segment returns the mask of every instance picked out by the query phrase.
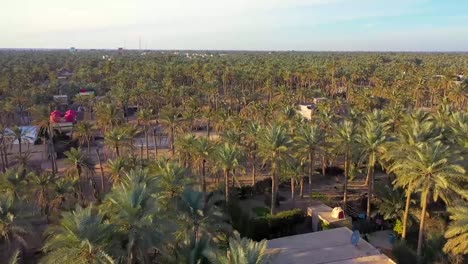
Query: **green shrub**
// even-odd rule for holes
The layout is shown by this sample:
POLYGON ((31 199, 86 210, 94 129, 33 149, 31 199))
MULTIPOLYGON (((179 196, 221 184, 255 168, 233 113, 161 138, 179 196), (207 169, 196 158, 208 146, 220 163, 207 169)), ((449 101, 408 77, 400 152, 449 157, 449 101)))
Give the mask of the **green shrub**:
POLYGON ((397 234, 401 236, 403 232, 403 227, 402 220, 401 222, 398 218, 393 229, 393 231, 397 234))
POLYGON ((395 244, 393 248, 392 252, 396 259, 398 264, 411 264, 418 263, 418 260, 415 251, 407 245, 404 241, 400 241, 395 244))
POLYGON ((270 212, 270 210, 268 208, 264 207, 255 207, 251 210, 256 214, 257 217, 263 217, 267 216, 270 212))
POLYGON ((255 216, 248 211, 243 210, 243 209, 236 200, 231 200, 228 207, 229 213, 231 217, 231 221, 233 228, 239 232, 243 236, 248 237, 254 240, 259 241, 263 239, 269 239, 283 236, 292 235, 295 233, 296 226, 304 222, 305 220, 305 213, 300 209, 296 209, 280 212, 273 216, 269 214, 269 210, 264 207, 258 207, 251 209, 259 216, 255 216))
POLYGON ((240 200, 244 200, 252 196, 253 192, 253 187, 251 186, 243 186, 239 188, 238 189, 238 197, 240 200))

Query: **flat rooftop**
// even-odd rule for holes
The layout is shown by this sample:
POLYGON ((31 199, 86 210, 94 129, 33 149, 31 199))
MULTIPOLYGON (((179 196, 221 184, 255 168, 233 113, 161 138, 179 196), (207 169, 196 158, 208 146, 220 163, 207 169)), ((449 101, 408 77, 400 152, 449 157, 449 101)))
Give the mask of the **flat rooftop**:
POLYGON ((333 229, 317 232, 285 237, 269 240, 267 246, 269 252, 276 255, 273 260, 272 264, 323 264, 327 263, 336 264, 364 264, 369 263, 396 264, 392 260, 361 238, 357 246, 351 245, 351 239, 352 231, 345 227, 333 229))

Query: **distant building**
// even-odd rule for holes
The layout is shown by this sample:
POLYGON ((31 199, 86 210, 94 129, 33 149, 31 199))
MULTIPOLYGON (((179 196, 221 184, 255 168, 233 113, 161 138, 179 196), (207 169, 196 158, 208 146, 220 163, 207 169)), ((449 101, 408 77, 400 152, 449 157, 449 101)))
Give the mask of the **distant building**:
POLYGON ((309 120, 311 120, 316 108, 317 108, 317 105, 327 100, 327 98, 321 97, 317 97, 319 98, 315 98, 309 103, 310 102, 304 103, 300 103, 298 106, 298 113, 302 115, 305 118, 309 120))
POLYGON ((315 111, 316 105, 313 103, 302 103, 298 105, 298 110, 297 110, 299 114, 300 114, 305 118, 309 120, 311 120, 313 115, 314 109, 315 111))
POLYGON ((68 50, 72 53, 75 53, 77 51, 75 47, 72 47, 68 50))

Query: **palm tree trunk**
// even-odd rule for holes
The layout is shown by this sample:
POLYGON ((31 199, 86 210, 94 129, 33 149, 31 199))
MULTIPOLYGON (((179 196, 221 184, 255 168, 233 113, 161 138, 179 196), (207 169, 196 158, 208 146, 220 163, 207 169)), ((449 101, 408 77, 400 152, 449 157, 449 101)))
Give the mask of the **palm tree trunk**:
POLYGON ((292 208, 295 208, 295 190, 296 186, 294 185, 296 185, 295 180, 294 178, 291 178, 291 196, 292 204, 292 208))
POLYGON ((117 158, 121 156, 120 155, 119 146, 117 145, 115 145, 115 150, 117 158))
POLYGON ((417 252, 417 256, 420 257, 422 252, 423 235, 424 231, 425 218, 427 209, 427 204, 428 192, 427 192, 423 194, 422 199, 422 209, 420 219, 420 224, 418 237, 417 252))
POLYGON ((19 152, 20 157, 22 154, 22 142, 21 137, 22 136, 18 137, 18 140, 19 152))
MULTIPOLYGON (((315 153, 315 152, 313 149, 309 154, 309 167, 308 176, 309 188, 309 193, 311 193, 311 184, 314 167, 315 153)), ((303 198, 303 193, 301 193, 301 198, 303 198)))
POLYGON ((256 180, 256 156, 254 153, 252 156, 252 186, 255 186, 256 180))
POLYGON ((156 161, 157 159, 157 146, 156 133, 154 128, 151 130, 153 130, 152 134, 154 149, 155 154, 154 155, 156 161))
POLYGON ((349 151, 347 151, 345 155, 345 165, 344 163, 345 168, 344 187, 343 204, 344 209, 346 212, 347 204, 347 195, 348 181, 350 165, 349 162, 349 151))
POLYGON ((100 149, 96 148, 96 153, 98 158, 99 166, 100 164, 101 180, 101 188, 103 194, 105 190, 104 179, 104 172, 102 162, 100 156, 99 150, 100 149))
POLYGON ((305 177, 301 176, 300 183, 300 198, 303 199, 304 197, 303 198, 304 194, 304 178, 305 177))
POLYGON ((403 227, 402 234, 402 239, 405 240, 406 238, 407 227, 407 223, 409 212, 410 205, 411 199, 411 194, 412 192, 410 187, 408 187, 408 189, 406 193, 406 198, 405 209, 403 219, 403 224, 402 222, 403 227))
POLYGON ((326 162, 326 154, 324 153, 322 157, 322 175, 325 176, 326 172, 326 165, 327 167, 326 162))
POLYGON ((206 199, 206 161, 204 158, 202 161, 202 174, 201 172, 202 178, 202 189, 204 200, 205 203, 206 199))
POLYGON ((276 207, 276 195, 277 183, 276 174, 274 170, 272 172, 272 177, 271 175, 272 180, 271 197, 271 207, 270 214, 273 215, 274 215, 276 207))
POLYGON ((146 153, 146 157, 149 161, 149 142, 148 131, 146 127, 145 132, 145 137, 146 153))
POLYGON ((228 175, 229 171, 228 170, 224 170, 224 174, 225 188, 225 200, 227 204, 229 201, 229 182, 228 175))
POLYGON ((170 145, 171 143, 170 148, 172 152, 172 156, 176 155, 175 154, 174 138, 174 128, 172 125, 170 132, 170 138, 171 136, 170 140, 170 142, 171 140, 170 145))
POLYGON ((366 182, 369 181, 368 184, 368 192, 367 211, 367 219, 371 218, 370 217, 371 207, 372 194, 373 184, 372 185, 373 179, 372 179, 373 177, 374 165, 375 164, 371 163, 368 168, 368 180, 366 180, 366 182))

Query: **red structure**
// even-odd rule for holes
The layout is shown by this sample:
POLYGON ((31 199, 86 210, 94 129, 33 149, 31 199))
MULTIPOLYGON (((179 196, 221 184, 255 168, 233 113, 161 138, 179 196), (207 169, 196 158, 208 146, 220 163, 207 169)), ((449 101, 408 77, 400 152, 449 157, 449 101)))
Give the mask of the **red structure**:
POLYGON ((74 122, 76 119, 77 113, 73 110, 68 110, 65 114, 65 121, 68 122, 74 122))
POLYGON ((56 110, 54 111, 50 114, 50 122, 53 123, 59 123, 61 119, 61 115, 62 115, 60 111, 56 110))

